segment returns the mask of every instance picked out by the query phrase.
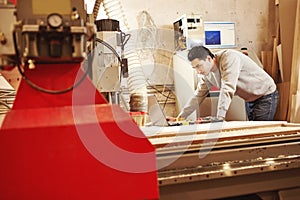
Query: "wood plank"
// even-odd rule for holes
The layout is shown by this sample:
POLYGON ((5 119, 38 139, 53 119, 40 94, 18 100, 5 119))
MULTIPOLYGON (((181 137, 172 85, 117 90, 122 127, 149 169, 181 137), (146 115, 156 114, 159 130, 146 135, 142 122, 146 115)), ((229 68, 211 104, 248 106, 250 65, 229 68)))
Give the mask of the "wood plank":
POLYGON ((299 93, 294 95, 293 94, 291 101, 291 112, 290 119, 289 121, 293 123, 300 123, 300 95, 299 93))
POLYGON ((290 121, 293 122, 300 122, 300 75, 299 77, 300 69, 300 0, 298 0, 297 5, 297 12, 295 22, 296 20, 295 28, 294 39, 292 63, 291 76, 291 84, 290 89, 291 93, 290 114, 290 121))
POLYGON ((237 129, 233 129, 226 127, 227 121, 224 125, 224 129, 209 133, 199 129, 192 133, 188 134, 181 130, 180 133, 159 134, 159 137, 149 137, 150 142, 157 148, 163 148, 167 146, 170 147, 188 146, 194 144, 199 144, 206 143, 210 141, 215 142, 234 140, 252 139, 253 138, 276 137, 276 135, 299 135, 300 127, 300 123, 296 126, 287 126, 275 124, 266 126, 248 127, 241 128, 237 129))
MULTIPOLYGON (((151 139, 165 137, 188 136, 192 136, 196 134, 203 134, 221 131, 224 132, 236 130, 236 131, 241 130, 251 130, 255 131, 256 129, 263 128, 268 128, 275 129, 278 127, 286 126, 288 123, 284 121, 226 121, 222 123, 211 123, 197 124, 185 126, 176 126, 160 127, 156 126, 146 127, 141 127, 141 129, 146 136, 151 139)), ((300 128, 300 124, 298 124, 299 130, 300 128)))
POLYGON ((280 81, 280 82, 284 82, 283 72, 284 68, 283 70, 282 59, 282 49, 281 44, 279 44, 276 49, 277 51, 278 63, 279 67, 280 81))
POLYGON ((276 83, 278 83, 278 61, 277 52, 277 48, 279 41, 278 43, 278 39, 276 36, 273 41, 273 48, 272 63, 271 72, 271 76, 275 82, 276 83))
POLYGON ((261 57, 263 68, 271 77, 272 65, 272 60, 273 52, 271 51, 261 51, 261 57))
POLYGON ((279 100, 277 110, 275 114, 274 120, 287 120, 288 115, 289 103, 289 98, 286 97, 288 97, 290 93, 289 90, 290 82, 285 82, 277 84, 277 88, 279 93, 279 100))
POLYGON ((280 41, 280 24, 277 20, 276 25, 276 34, 274 39, 273 40, 273 48, 272 63, 271 72, 271 76, 274 80, 276 84, 277 83, 279 82, 279 63, 277 51, 277 46, 279 45, 280 41))
POLYGON ((279 11, 280 29, 280 33, 282 48, 282 59, 283 64, 284 72, 283 76, 285 81, 287 81, 287 82, 291 80, 291 68, 292 62, 293 42, 295 26, 295 18, 296 14, 297 0, 279 0, 279 11))

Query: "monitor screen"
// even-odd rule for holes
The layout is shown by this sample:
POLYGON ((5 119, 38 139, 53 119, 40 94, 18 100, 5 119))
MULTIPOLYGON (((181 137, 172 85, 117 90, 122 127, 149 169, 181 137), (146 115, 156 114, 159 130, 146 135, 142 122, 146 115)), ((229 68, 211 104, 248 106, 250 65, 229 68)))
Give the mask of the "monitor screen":
POLYGON ((209 48, 235 48, 236 46, 236 39, 235 22, 211 22, 205 21, 204 24, 205 42, 205 46, 209 48))

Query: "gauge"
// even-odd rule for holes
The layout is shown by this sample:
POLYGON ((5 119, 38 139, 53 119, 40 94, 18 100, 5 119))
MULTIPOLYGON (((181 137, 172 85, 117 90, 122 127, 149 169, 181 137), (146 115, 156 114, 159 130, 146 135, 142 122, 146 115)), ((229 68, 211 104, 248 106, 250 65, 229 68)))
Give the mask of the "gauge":
POLYGON ((61 15, 56 13, 54 13, 49 15, 48 16, 47 21, 49 26, 53 28, 57 28, 61 26, 63 23, 63 19, 61 15))

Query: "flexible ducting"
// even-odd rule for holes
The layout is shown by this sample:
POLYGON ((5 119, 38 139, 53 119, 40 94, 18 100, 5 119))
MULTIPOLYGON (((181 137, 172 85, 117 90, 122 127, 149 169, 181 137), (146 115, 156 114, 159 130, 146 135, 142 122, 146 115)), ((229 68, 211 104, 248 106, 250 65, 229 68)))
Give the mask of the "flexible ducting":
POLYGON ((128 60, 128 74, 127 83, 130 94, 134 94, 147 95, 147 83, 138 54, 135 47, 135 43, 137 39, 137 35, 136 31, 131 31, 129 26, 125 15, 123 9, 119 0, 103 0, 103 6, 108 18, 118 20, 120 24, 120 28, 123 32, 130 33, 131 37, 126 44, 124 48, 124 55, 128 60))
POLYGON ((96 0, 95 3, 93 10, 93 19, 94 17, 93 21, 96 21, 98 14, 102 1, 103 0, 96 0))

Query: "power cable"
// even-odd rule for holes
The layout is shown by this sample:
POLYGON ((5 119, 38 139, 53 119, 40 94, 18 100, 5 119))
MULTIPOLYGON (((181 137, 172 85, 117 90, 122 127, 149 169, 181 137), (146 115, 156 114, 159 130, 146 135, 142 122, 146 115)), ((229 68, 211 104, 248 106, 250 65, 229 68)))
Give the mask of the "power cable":
POLYGON ((80 85, 87 76, 91 68, 90 64, 82 76, 76 83, 69 87, 65 89, 59 90, 51 90, 43 88, 34 83, 30 80, 27 77, 23 71, 22 72, 21 65, 20 56, 19 51, 17 45, 16 33, 14 30, 13 35, 13 39, 16 56, 19 60, 17 60, 17 66, 18 70, 22 77, 27 83, 29 85, 36 90, 42 92, 50 94, 61 94, 66 93, 72 90, 80 85))

